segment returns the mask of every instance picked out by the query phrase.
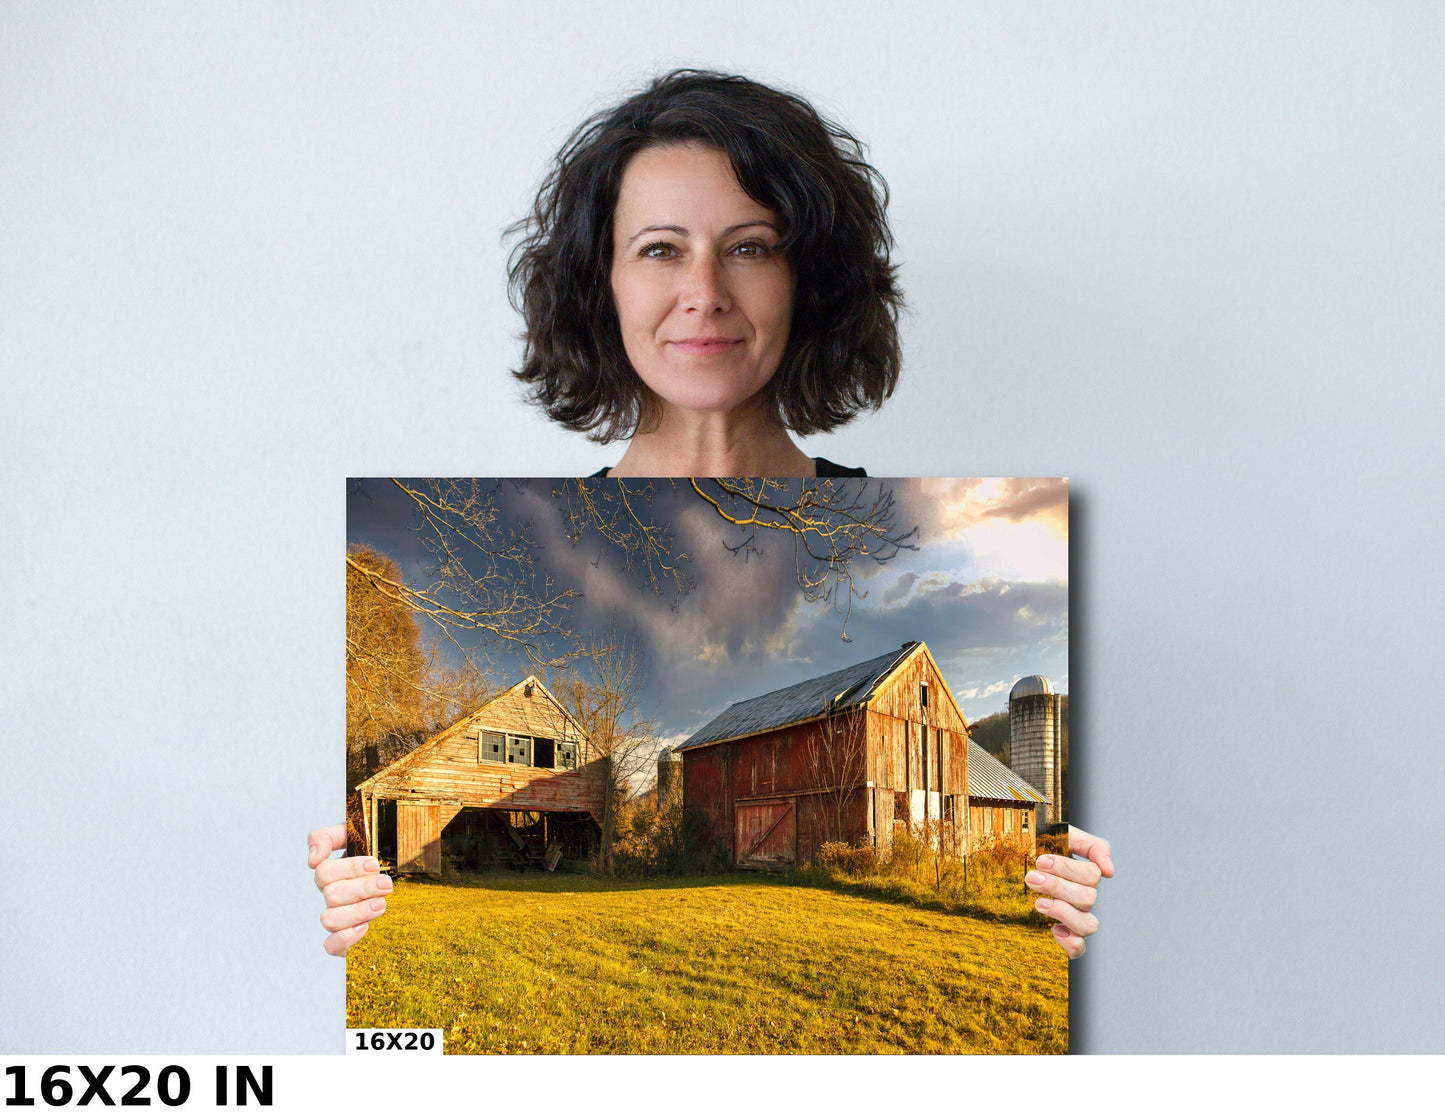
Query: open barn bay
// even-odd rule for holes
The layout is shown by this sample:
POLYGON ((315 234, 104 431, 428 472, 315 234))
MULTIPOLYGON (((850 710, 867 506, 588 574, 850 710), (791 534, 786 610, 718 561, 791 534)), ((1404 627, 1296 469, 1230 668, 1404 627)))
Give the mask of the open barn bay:
POLYGON ((500 873, 448 884, 400 880, 386 914, 349 953, 347 970, 349 1028, 441 1027, 447 1053, 882 1053, 1063 1052, 1067 1050, 1068 963, 1045 931, 1017 922, 948 914, 789 883, 781 878, 744 874, 629 883, 574 875, 522 876, 500 873))

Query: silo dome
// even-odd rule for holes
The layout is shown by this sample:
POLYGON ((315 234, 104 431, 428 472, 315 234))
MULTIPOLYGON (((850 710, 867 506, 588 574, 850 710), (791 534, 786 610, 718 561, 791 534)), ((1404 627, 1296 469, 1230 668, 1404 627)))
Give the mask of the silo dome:
POLYGON ((1021 678, 1010 691, 1009 700, 1044 694, 1053 694, 1054 690, 1049 680, 1044 676, 1035 674, 1021 678))

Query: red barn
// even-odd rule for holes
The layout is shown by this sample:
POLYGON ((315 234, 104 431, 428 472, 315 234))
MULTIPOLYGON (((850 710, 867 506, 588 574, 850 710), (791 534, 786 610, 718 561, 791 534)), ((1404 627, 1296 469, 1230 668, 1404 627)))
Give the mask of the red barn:
POLYGON ((738 866, 781 867, 811 860, 825 841, 840 841, 888 850, 895 822, 937 835, 947 849, 961 856, 969 849, 969 744, 967 724, 927 647, 916 640, 877 658, 732 705, 677 748, 683 760, 684 808, 704 820, 738 866))

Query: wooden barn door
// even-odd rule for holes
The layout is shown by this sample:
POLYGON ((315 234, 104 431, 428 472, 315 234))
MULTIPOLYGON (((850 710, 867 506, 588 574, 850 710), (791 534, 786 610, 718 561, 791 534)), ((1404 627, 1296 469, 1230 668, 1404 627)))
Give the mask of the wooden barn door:
POLYGON ((736 838, 735 853, 738 866, 772 868, 792 865, 796 856, 796 809, 792 800, 769 800, 736 804, 736 838))
POLYGON ((399 872, 421 872, 439 876, 441 871, 441 832, 447 824, 460 810, 460 805, 417 804, 397 802, 397 868, 399 872))

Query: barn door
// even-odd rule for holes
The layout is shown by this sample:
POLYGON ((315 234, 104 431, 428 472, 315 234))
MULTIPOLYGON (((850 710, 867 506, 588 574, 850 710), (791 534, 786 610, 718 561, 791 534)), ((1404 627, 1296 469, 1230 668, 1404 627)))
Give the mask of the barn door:
POLYGON ((399 872, 420 872, 440 876, 441 868, 441 833, 445 826, 460 810, 460 805, 420 804, 397 802, 397 868, 399 872))
POLYGON ((771 800, 758 802, 738 803, 736 807, 736 861, 741 866, 766 867, 780 867, 793 864, 796 856, 796 814, 794 802, 790 800, 771 800))

